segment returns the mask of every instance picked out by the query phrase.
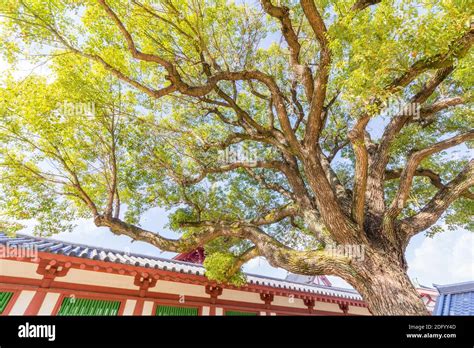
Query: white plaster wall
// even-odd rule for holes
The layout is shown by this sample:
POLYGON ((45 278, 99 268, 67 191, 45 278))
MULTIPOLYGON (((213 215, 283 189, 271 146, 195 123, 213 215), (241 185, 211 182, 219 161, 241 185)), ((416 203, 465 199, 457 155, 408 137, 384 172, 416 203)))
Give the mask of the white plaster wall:
POLYGON ((137 301, 135 300, 127 300, 125 304, 124 310, 123 313, 124 316, 128 315, 133 315, 134 311, 137 301))
POLYGON ((342 311, 339 307, 339 305, 335 303, 331 303, 321 302, 316 301, 314 308, 314 310, 318 310, 325 311, 342 313, 342 311))
POLYGON ((222 295, 221 295, 217 298, 224 300, 230 300, 242 302, 254 303, 259 304, 263 304, 264 302, 260 299, 260 295, 257 293, 248 292, 229 289, 223 289, 222 295))
POLYGON ((36 292, 36 291, 23 290, 21 292, 13 306, 12 310, 10 311, 9 315, 23 315, 34 296, 36 292))
POLYGON ((153 315, 152 314, 152 312, 154 303, 151 301, 145 301, 143 306, 142 315, 147 316, 153 315))
POLYGON ((298 299, 293 297, 288 296, 274 296, 274 301, 273 299, 272 305, 279 306, 295 308, 306 309, 307 307, 304 303, 302 299, 298 299))
POLYGON ((371 315, 371 314, 366 307, 349 306, 348 314, 365 315, 371 315))
POLYGON ((20 277, 34 279, 42 279, 43 277, 42 275, 35 273, 38 267, 37 263, 26 262, 16 261, 12 260, 0 259, 0 276, 20 277))
POLYGON ((76 269, 70 269, 67 274, 63 277, 56 278, 56 281, 89 285, 110 287, 136 290, 140 288, 134 284, 134 276, 112 274, 110 273, 98 272, 76 269))
POLYGON ((38 315, 51 315, 57 303, 60 296, 60 294, 59 293, 49 292, 51 293, 47 293, 39 310, 38 315))
POLYGON ((187 296, 206 297, 210 297, 205 291, 205 287, 200 285, 182 283, 162 280, 158 280, 155 287, 149 289, 148 292, 156 292, 174 294, 187 296))

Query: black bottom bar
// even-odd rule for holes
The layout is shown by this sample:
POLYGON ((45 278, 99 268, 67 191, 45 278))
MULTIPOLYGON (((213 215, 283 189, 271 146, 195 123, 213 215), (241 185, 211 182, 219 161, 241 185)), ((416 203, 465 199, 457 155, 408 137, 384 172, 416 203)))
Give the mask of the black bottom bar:
POLYGON ((293 347, 349 346, 384 345, 401 345, 431 346, 446 345, 450 347, 473 347, 474 339, 474 317, 0 317, 0 348, 7 348, 17 346, 71 346, 76 345, 84 347, 114 345, 167 347, 188 346, 242 346, 283 344, 293 347))

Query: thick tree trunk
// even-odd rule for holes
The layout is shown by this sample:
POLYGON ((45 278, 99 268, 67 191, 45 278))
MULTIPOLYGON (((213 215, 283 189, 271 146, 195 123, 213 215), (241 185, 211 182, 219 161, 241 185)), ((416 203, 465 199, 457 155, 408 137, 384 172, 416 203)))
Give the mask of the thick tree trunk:
POLYGON ((373 315, 430 315, 417 291, 412 284, 403 266, 393 258, 386 254, 382 253, 378 253, 368 252, 364 261, 357 264, 357 269, 358 277, 352 282, 354 287, 361 295, 367 303, 370 311, 373 315))

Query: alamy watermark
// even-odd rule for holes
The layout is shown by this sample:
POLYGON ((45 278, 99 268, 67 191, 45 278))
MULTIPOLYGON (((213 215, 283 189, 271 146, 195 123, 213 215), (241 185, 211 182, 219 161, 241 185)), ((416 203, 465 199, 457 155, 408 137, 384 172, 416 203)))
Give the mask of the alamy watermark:
POLYGON ((10 258, 14 257, 36 259, 38 256, 38 248, 36 245, 28 246, 24 246, 13 244, 8 243, 0 245, 0 258, 10 258))
POLYGON ((394 97, 390 97, 382 103, 382 114, 392 117, 401 116, 412 116, 415 120, 419 118, 420 114, 421 104, 416 102, 407 102, 400 98, 394 97))
POLYGON ((260 161, 269 160, 267 159, 276 157, 275 150, 271 148, 265 149, 260 149, 250 148, 246 146, 242 145, 235 145, 227 147, 223 150, 219 151, 218 160, 218 164, 230 164, 238 162, 244 162, 249 165, 253 165, 258 163, 260 161))
POLYGON ((95 102, 77 102, 63 101, 62 103, 58 103, 56 110, 55 115, 59 117, 69 117, 73 116, 82 117, 92 117, 96 115, 95 102))
POLYGON ((49 341, 55 341, 56 335, 56 325, 45 325, 31 324, 27 322, 23 325, 19 325, 18 330, 18 338, 45 338, 49 341))
POLYGON ((359 261, 363 261, 365 257, 365 246, 361 244, 327 244, 325 248, 325 253, 332 257, 344 257, 355 260, 359 261))

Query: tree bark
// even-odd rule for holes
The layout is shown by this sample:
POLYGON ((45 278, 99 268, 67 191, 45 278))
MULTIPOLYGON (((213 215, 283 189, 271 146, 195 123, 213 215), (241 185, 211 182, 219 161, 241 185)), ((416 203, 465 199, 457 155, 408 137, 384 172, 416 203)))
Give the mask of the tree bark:
POLYGON ((399 264, 400 257, 392 257, 386 253, 370 250, 366 250, 364 260, 353 264, 357 271, 357 277, 350 284, 357 290, 367 303, 369 311, 374 315, 430 315, 430 314, 417 291, 411 282, 406 271, 406 266, 399 264))

